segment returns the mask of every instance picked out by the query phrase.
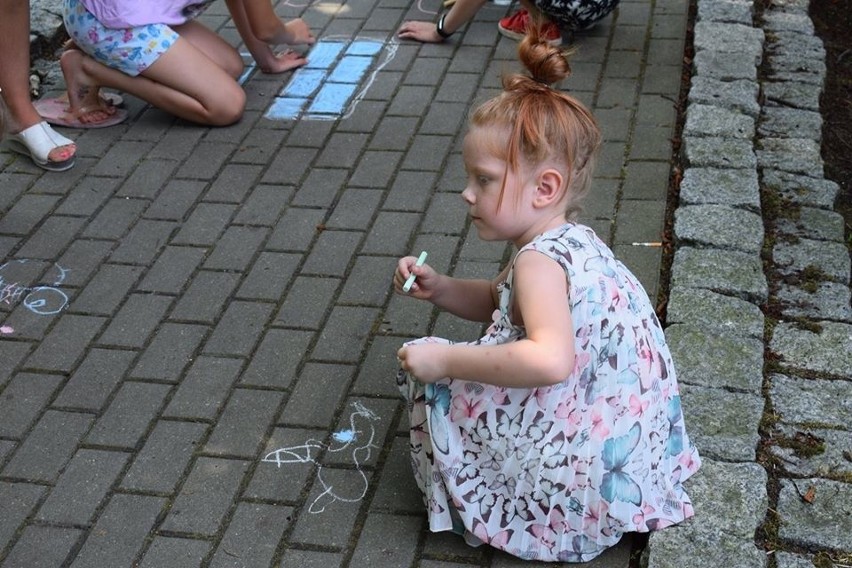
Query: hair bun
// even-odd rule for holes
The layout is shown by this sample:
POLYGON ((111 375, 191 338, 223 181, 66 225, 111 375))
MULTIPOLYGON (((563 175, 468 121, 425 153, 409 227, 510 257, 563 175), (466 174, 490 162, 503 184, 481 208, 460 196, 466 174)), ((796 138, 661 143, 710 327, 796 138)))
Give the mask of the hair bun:
POLYGON ((518 50, 520 60, 535 81, 546 85, 551 85, 560 81, 571 75, 571 70, 568 58, 569 52, 561 48, 550 45, 543 32, 543 25, 541 21, 531 20, 530 25, 524 38, 519 45, 518 50))

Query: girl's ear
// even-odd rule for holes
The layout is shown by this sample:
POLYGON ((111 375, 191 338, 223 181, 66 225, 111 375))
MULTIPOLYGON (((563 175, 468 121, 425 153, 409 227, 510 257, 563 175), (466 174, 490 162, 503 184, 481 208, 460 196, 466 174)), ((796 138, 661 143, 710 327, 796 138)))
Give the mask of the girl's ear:
POLYGON ((561 173, 557 170, 552 168, 548 168, 539 173, 535 200, 535 204, 541 206, 547 206, 561 199, 562 195, 561 189, 563 185, 564 179, 561 173))

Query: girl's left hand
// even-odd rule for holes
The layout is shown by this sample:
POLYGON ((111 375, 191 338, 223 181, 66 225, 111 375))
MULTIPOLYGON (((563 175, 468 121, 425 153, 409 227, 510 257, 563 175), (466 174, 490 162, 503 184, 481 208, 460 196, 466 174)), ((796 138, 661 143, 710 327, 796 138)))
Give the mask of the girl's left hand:
POLYGON ((400 27, 397 34, 401 39, 411 39, 426 43, 439 43, 444 40, 437 32, 437 27, 434 22, 418 21, 406 21, 400 27))
POLYGON ((300 17, 287 22, 284 26, 286 31, 287 37, 284 43, 291 45, 302 45, 304 44, 311 45, 315 43, 316 39, 305 22, 300 17))
POLYGON ((401 367, 420 382, 425 383, 432 383, 447 377, 443 362, 445 350, 449 345, 433 343, 421 343, 421 344, 405 346, 398 350, 397 356, 401 367))
POLYGON ((258 65, 263 73, 268 74, 275 74, 285 72, 305 65, 307 62, 305 55, 291 50, 287 50, 278 54, 272 54, 267 61, 262 62, 258 60, 258 65))

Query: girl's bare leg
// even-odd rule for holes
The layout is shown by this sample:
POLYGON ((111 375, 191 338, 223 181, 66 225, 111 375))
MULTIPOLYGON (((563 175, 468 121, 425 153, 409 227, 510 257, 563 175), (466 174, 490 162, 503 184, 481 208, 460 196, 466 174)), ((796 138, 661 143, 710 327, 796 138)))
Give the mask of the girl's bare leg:
MULTIPOLYGON (((32 104, 29 91, 29 3, 21 0, 0 0, 0 65, 0 89, 2 89, 2 97, 8 109, 9 128, 15 133, 39 123, 42 119, 32 104)), ((68 160, 75 154, 76 146, 71 144, 53 148, 48 155, 49 160, 57 162, 68 160)))
POLYGON ((97 89, 101 86, 114 88, 134 95, 161 109, 187 120, 201 124, 221 126, 232 124, 241 118, 245 103, 245 93, 234 79, 242 71, 242 62, 235 50, 210 30, 194 22, 174 28, 181 35, 173 45, 139 76, 132 77, 98 62, 79 51, 74 50, 64 53, 61 61, 68 88, 71 111, 100 106, 97 89))

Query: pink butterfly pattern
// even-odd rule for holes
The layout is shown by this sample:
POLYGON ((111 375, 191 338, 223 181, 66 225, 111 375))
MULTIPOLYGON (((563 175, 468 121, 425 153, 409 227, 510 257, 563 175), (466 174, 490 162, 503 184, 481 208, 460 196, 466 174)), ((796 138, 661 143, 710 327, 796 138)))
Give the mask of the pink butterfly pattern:
MULTIPOLYGON (((639 282, 586 226, 569 224, 540 236, 521 251, 538 250, 563 266, 570 283, 569 295, 574 332, 575 365, 572 374, 555 387, 527 389, 496 388, 490 385, 450 379, 439 381, 447 408, 446 415, 434 415, 435 391, 428 397, 423 386, 401 371, 396 380, 408 405, 414 477, 425 498, 431 531, 466 533, 468 542, 481 542, 521 558, 548 561, 587 562, 618 541, 624 532, 657 530, 693 516, 693 508, 681 484, 700 467, 700 458, 686 433, 675 374, 663 331, 639 282)), ((500 307, 485 335, 471 345, 496 345, 525 338, 524 329, 511 322, 512 270, 500 288, 500 307)), ((447 341, 432 337, 416 341, 447 341)))

